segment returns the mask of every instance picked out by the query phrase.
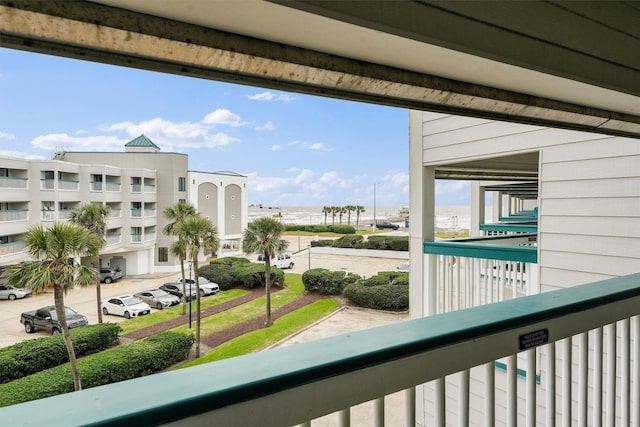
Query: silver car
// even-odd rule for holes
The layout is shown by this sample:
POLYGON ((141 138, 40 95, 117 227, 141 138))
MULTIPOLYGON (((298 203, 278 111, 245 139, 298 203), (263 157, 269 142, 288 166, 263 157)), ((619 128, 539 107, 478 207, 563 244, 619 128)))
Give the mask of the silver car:
POLYGON ((0 299, 4 299, 13 300, 23 298, 31 294, 31 290, 24 288, 16 288, 12 286, 8 285, 0 284, 0 299))
POLYGON ((168 293, 160 289, 152 289, 139 292, 133 295, 141 299, 150 306, 155 308, 159 310, 176 305, 180 304, 180 299, 176 296, 168 293))
MULTIPOLYGON (((200 295, 203 296, 215 294, 220 291, 219 285, 217 283, 209 281, 209 280, 203 277, 199 277, 198 279, 200 291, 200 295)), ((185 279, 187 284, 189 284, 195 288, 195 279, 185 279)), ((177 283, 180 285, 182 280, 178 279, 177 283)))

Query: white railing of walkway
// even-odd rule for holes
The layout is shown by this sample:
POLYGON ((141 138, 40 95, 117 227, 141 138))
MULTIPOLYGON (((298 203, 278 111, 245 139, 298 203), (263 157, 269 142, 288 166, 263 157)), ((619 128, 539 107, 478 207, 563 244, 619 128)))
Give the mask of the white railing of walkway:
POLYGON ((487 304, 539 293, 539 283, 536 265, 537 261, 536 234, 522 234, 506 236, 460 239, 424 243, 425 263, 426 268, 433 268, 433 271, 427 271, 426 276, 431 278, 426 285, 434 301, 437 301, 434 313, 440 313, 487 304))
MULTIPOLYGON (((442 401, 430 426, 461 425, 497 425, 502 417, 507 426, 564 425, 588 425, 587 401, 594 400, 593 422, 604 421, 608 425, 640 426, 640 273, 580 286, 452 312, 253 354, 81 391, 0 409, 0 419, 8 425, 39 426, 73 426, 77 425, 268 426, 313 425, 313 419, 340 410, 341 425, 349 426, 349 407, 406 389, 409 397, 420 385, 433 381, 442 385, 446 376, 455 374, 465 379, 472 368, 487 372, 486 393, 478 395, 461 394, 455 412, 442 401), (510 392, 499 397, 491 387, 495 375, 494 360, 509 357, 506 376, 510 392), (514 360, 517 354, 524 351, 528 356, 526 386, 518 385, 514 360), (545 362, 546 372, 537 385, 538 361, 532 355, 539 346, 548 347, 551 357, 545 362), (557 359, 574 346, 578 348, 579 369, 571 370, 571 358, 557 359), (541 409, 536 397, 543 380, 548 401, 541 409), (586 374, 588 360, 593 360, 593 382, 586 374), (527 409, 522 420, 516 411, 519 404, 527 409), (484 408, 477 414, 473 403, 480 400, 484 408)), ((416 426, 414 407, 409 407, 405 425, 416 426)))

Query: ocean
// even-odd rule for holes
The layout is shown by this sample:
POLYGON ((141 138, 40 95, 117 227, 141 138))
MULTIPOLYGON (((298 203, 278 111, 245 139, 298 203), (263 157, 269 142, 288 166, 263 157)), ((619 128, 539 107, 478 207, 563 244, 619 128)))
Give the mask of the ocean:
MULTIPOLYGON (((325 223, 325 216, 322 212, 323 206, 284 206, 250 205, 248 215, 249 221, 266 216, 281 216, 281 221, 286 224, 303 224, 313 225, 325 223)), ((470 229, 470 206, 438 206, 434 220, 437 228, 446 229, 470 229)), ((375 216, 376 220, 388 219, 400 223, 404 223, 400 210, 407 207, 396 206, 375 206, 375 216)), ((360 224, 372 222, 374 218, 374 206, 365 206, 365 210, 360 216, 360 224)), ((332 224, 333 218, 329 213, 326 217, 326 224, 332 224)), ((356 213, 351 212, 351 223, 355 225, 356 213)), ((490 206, 485 214, 488 221, 491 217, 490 206)), ((347 215, 343 213, 342 223, 347 224, 347 215)), ((339 216, 335 215, 335 224, 340 223, 339 216)))

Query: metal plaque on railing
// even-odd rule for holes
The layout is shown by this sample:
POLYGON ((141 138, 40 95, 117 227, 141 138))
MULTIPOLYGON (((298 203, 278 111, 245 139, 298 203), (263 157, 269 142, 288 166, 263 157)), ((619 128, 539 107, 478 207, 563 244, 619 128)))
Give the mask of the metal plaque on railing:
POLYGON ((532 332, 525 334, 519 336, 519 347, 520 351, 526 350, 532 348, 545 344, 549 342, 549 336, 548 329, 543 329, 532 332))

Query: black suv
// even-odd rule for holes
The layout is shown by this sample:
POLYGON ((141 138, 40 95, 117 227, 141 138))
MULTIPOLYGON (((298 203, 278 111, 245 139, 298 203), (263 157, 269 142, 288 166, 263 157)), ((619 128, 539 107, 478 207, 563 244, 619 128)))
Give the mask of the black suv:
POLYGON ((399 229, 399 225, 384 221, 385 222, 380 222, 376 224, 376 228, 379 229, 390 229, 397 230, 399 229))

